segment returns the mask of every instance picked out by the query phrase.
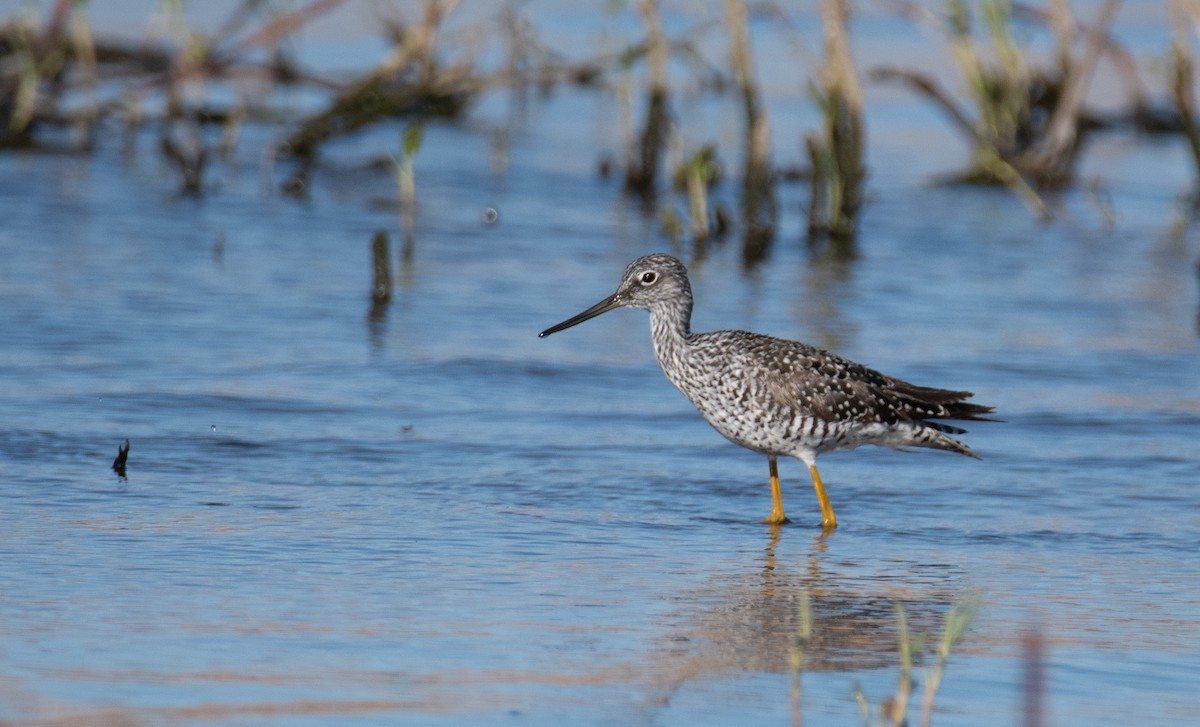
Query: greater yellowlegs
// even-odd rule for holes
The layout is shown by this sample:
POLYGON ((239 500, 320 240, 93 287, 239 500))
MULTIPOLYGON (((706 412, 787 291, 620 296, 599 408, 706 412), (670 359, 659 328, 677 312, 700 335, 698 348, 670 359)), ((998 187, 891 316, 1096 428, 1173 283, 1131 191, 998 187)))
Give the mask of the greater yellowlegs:
POLYGON ((992 407, 965 402, 973 393, 916 386, 803 343, 737 330, 694 333, 690 327, 693 299, 686 269, 678 259, 665 254, 649 254, 630 263, 616 292, 588 309, 538 334, 542 338, 622 306, 648 310, 655 354, 665 374, 720 434, 737 444, 768 456, 772 505, 766 524, 786 523, 777 468, 778 456, 793 456, 808 465, 821 509, 823 529, 836 528, 837 520, 814 461, 819 454, 869 444, 893 448, 916 447, 946 450, 979 459, 962 443, 948 436, 966 431, 934 420, 985 420, 992 407))

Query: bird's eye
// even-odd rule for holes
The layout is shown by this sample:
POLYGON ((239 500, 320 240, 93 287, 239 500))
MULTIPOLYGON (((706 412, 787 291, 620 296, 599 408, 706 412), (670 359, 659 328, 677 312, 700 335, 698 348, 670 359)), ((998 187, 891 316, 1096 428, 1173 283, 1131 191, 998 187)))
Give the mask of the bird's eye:
POLYGON ((657 273, 653 271, 648 271, 643 273, 640 279, 642 286, 648 286, 653 284, 657 281, 658 277, 657 273))

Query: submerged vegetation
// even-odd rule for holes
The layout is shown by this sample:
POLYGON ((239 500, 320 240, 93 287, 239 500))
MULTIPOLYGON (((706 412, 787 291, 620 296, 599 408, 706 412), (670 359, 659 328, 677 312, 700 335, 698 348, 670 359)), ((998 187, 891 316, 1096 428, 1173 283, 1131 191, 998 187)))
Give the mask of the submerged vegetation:
MULTIPOLYGON (((874 710, 867 695, 857 683, 853 685, 851 694, 858 707, 862 724, 866 727, 890 725, 899 726, 908 724, 909 707, 917 682, 914 677, 914 668, 922 658, 927 635, 910 633, 907 614, 902 604, 895 603, 895 612, 898 670, 895 693, 881 700, 874 710), (870 719, 873 710, 876 716, 875 720, 870 719)), ((966 634, 978 611, 981 601, 977 594, 968 594, 961 597, 943 618, 940 637, 930 665, 924 670, 919 725, 929 727, 932 723, 935 700, 953 648, 966 634)), ((797 626, 790 651, 790 668, 792 680, 791 712, 793 725, 803 724, 803 701, 802 678, 806 663, 806 653, 811 647, 814 629, 811 595, 805 589, 798 598, 797 626)))
MULTIPOLYGON (((824 51, 796 67, 797 92, 807 86, 823 122, 785 148, 789 159, 773 149, 769 107, 755 64, 755 34, 777 32, 795 42, 800 26, 783 6, 731 0, 678 8, 653 0, 607 3, 611 15, 626 13, 639 33, 614 49, 571 60, 540 41, 537 18, 518 2, 507 2, 462 22, 460 0, 434 0, 398 5, 378 22, 387 49, 373 68, 340 80, 309 71, 292 55, 290 39, 351 0, 314 0, 292 4, 244 0, 225 18, 200 30, 190 25, 180 0, 161 0, 166 31, 159 40, 105 39, 92 32, 88 2, 55 0, 43 19, 23 13, 0 24, 0 147, 87 152, 103 141, 100 133, 123 127, 127 145, 140 127, 157 129, 161 154, 178 173, 180 193, 204 195, 208 166, 234 153, 243 124, 266 121, 286 128, 264 159, 292 165, 279 187, 303 198, 328 142, 378 124, 398 123, 416 130, 423 121, 460 119, 476 97, 491 90, 548 92, 562 84, 577 84, 616 98, 624 116, 642 110, 637 128, 627 119, 617 160, 627 193, 640 200, 647 215, 662 215, 681 240, 685 230, 699 253, 729 227, 739 232, 745 261, 765 259, 780 226, 776 186, 792 178, 808 182, 807 234, 810 241, 827 239, 838 256, 853 256, 869 175, 866 153, 866 95, 852 50, 854 1, 822 0, 818 4, 824 51), (703 139, 678 107, 681 67, 693 73, 688 91, 729 96, 742 110, 741 144, 733 150, 703 139), (267 104, 272 89, 302 86, 325 99, 314 108, 281 115, 267 104), (698 151, 681 163, 683 183, 673 199, 660 183, 673 138, 698 151), (730 175, 740 198, 732 216, 710 198, 714 183, 730 175), (481 61, 485 42, 503 48, 498 68, 481 61), (741 160, 736 175, 724 174, 718 159, 741 160), (687 225, 670 207, 683 203, 687 225), (213 93, 216 84, 235 90, 234 95, 213 93), (693 23, 678 31, 680 14, 693 23)), ((1106 0, 1089 19, 1076 18, 1066 0, 1048 0, 1043 9, 1008 0, 946 0, 940 7, 903 0, 876 0, 887 11, 937 30, 964 90, 948 90, 936 69, 880 64, 867 77, 906 85, 943 112, 973 150, 966 168, 949 182, 1006 185, 1042 219, 1054 215, 1044 191, 1073 187, 1087 136, 1114 126, 1186 137, 1200 178, 1200 122, 1196 121, 1191 40, 1200 24, 1200 5, 1193 0, 1171 0, 1167 94, 1154 103, 1138 78, 1135 62, 1112 35, 1120 0, 1106 0), (1102 114, 1088 110, 1085 93, 1101 61, 1108 61, 1128 91, 1119 106, 1102 114), (1029 39, 1039 33, 1053 38, 1051 58, 1043 58, 1029 39)), ((396 162, 402 208, 412 230, 412 149, 396 162)))
MULTIPOLYGON (((875 70, 874 78, 904 81, 939 106, 974 147, 969 167, 957 179, 965 183, 1007 185, 1042 218, 1050 215, 1037 190, 1071 185, 1085 133, 1098 123, 1083 116, 1084 94, 1103 52, 1120 54, 1108 33, 1120 0, 1107 0, 1094 23, 1087 27, 1076 22, 1064 0, 1055 0, 1043 15, 1002 0, 983 0, 980 5, 991 47, 984 49, 974 36, 971 9, 964 0, 949 0, 946 18, 924 15, 944 35, 967 90, 975 115, 967 111, 932 78, 922 72, 884 68, 875 70), (1054 66, 1035 67, 1014 34, 1014 11, 1018 9, 1054 29, 1057 46, 1054 66), (1085 39, 1083 52, 1076 54, 1072 49, 1081 34, 1085 39)), ((1131 111, 1141 111, 1141 94, 1131 111)))

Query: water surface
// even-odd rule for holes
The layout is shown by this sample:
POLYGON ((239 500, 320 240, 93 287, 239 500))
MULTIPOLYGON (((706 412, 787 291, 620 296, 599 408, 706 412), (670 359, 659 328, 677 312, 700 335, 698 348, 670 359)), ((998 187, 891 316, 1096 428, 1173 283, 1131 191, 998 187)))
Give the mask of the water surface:
POLYGON ((395 127, 347 141, 317 173, 308 202, 280 198, 257 153, 279 130, 248 127, 237 160, 219 168, 205 199, 179 198, 148 134, 131 157, 106 144, 94 155, 0 155, 0 332, 0 528, 0 721, 21 725, 53 720, 85 724, 785 724, 795 717, 789 666, 801 592, 812 596, 815 635, 806 656, 801 714, 813 724, 859 724, 853 684, 876 705, 894 691, 898 672, 896 604, 932 643, 953 603, 977 593, 983 606, 944 676, 934 722, 975 726, 1021 721, 1024 633, 1043 635, 1048 724, 1189 724, 1200 707, 1200 493, 1196 490, 1200 414, 1195 233, 1172 233, 1174 198, 1190 181, 1183 143, 1107 135, 1086 158, 1083 176, 1103 175, 1117 216, 1110 227, 1084 192, 1066 194, 1056 223, 1040 225, 1003 191, 929 187, 924 180, 962 160, 937 122, 896 97, 874 107, 871 192, 857 261, 837 263, 802 243, 804 187, 781 187, 782 229, 767 265, 745 270, 734 239, 692 264, 697 329, 739 327, 810 341, 918 383, 974 390, 1006 423, 973 425, 967 439, 984 459, 866 450, 821 459, 841 528, 825 538, 803 466, 781 462, 791 526, 772 530, 758 523, 769 507, 765 460, 717 436, 656 369, 643 312, 619 311, 543 341, 535 333, 609 294, 629 258, 673 244, 595 171, 596 150, 615 141, 592 120, 603 103, 586 91, 533 100, 503 175, 488 170, 489 138, 476 129, 510 113, 507 96, 482 100, 473 126, 431 126, 417 162, 419 207, 411 258, 399 262, 396 296, 384 320, 368 321, 371 232, 387 228, 399 259, 399 222, 374 200, 395 196, 391 177, 365 162, 398 143, 395 127), (131 440, 127 480, 108 468, 124 439, 131 440), (480 224, 487 206, 500 210, 499 224, 480 224))

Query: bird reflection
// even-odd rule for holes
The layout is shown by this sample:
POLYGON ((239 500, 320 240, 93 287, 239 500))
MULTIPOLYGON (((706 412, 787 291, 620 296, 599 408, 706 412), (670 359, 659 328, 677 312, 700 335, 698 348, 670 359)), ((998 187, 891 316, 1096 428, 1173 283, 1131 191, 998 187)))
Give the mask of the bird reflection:
MULTIPOLYGON (((776 592, 776 564, 778 547, 780 542, 783 526, 778 524, 769 527, 768 542, 764 550, 763 579, 763 595, 772 598, 776 592)), ((813 582, 819 580, 821 556, 825 554, 828 548, 826 539, 834 536, 834 531, 822 531, 813 538, 812 550, 808 559, 808 579, 813 582)))
MULTIPOLYGON (((788 672, 801 619, 800 610, 802 595, 808 599, 812 630, 803 650, 805 671, 858 670, 897 666, 898 642, 896 606, 903 606, 911 633, 932 633, 940 629, 941 620, 955 600, 961 581, 950 568, 923 563, 890 565, 884 573, 872 566, 832 557, 835 534, 819 534, 797 549, 788 547, 787 539, 802 534, 776 526, 769 529, 759 566, 730 574, 715 574, 703 591, 681 602, 715 604, 676 620, 688 626, 672 642, 690 644, 685 648, 687 665, 681 664, 684 681, 703 674, 739 670, 751 672, 788 672)), ((678 669, 666 669, 665 673, 682 674, 678 669)), ((673 657, 685 656, 676 648, 673 657)))

